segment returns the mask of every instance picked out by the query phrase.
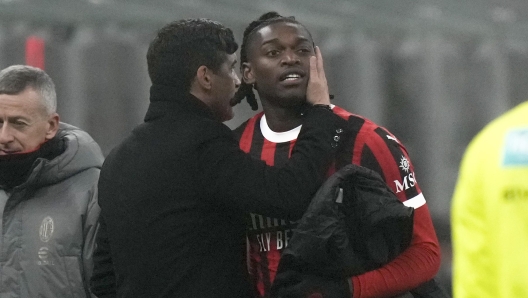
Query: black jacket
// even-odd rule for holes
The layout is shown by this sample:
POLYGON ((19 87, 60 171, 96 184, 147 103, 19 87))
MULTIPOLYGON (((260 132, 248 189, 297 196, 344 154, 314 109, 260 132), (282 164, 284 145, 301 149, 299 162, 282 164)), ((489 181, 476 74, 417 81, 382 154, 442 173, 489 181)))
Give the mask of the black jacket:
MULTIPOLYGON (((367 168, 350 164, 342 168, 328 179, 317 192, 305 213, 294 230, 288 246, 283 252, 275 281, 272 288, 272 296, 276 297, 283 293, 292 293, 302 280, 314 275, 323 277, 326 282, 345 279, 380 267, 389 262, 408 247, 412 238, 414 209, 403 204, 386 184, 379 174, 367 168)), ((400 298, 448 298, 447 294, 433 279, 405 294, 398 296, 400 298)), ((340 293, 350 292, 341 290, 323 297, 336 298, 346 297, 340 293)))
MULTIPOLYGON (((307 110, 303 127, 289 163, 280 169, 270 167, 242 152, 230 129, 214 119, 212 113, 201 101, 189 94, 183 94, 174 88, 154 85, 151 89, 151 102, 143 124, 139 125, 125 140, 110 153, 103 166, 99 183, 99 201, 106 230, 101 234, 109 239, 99 239, 100 248, 109 243, 112 258, 97 258, 92 288, 96 294, 105 292, 105 278, 97 280, 111 260, 116 273, 117 297, 246 297, 250 296, 245 261, 245 233, 244 214, 252 212, 283 218, 299 218, 309 203, 310 199, 324 179, 337 145, 334 140, 344 122, 328 110, 317 108, 307 110)), ((107 273, 106 282, 112 280, 107 273)))
POLYGON ((326 277, 345 278, 363 273, 378 268, 387 263, 403 251, 410 243, 412 237, 414 209, 403 205, 392 191, 377 173, 369 169, 351 164, 346 166, 331 176, 319 190, 293 232, 289 245, 282 254, 278 275, 285 270, 294 270, 304 273, 321 275, 326 277), (335 202, 340 190, 340 198, 340 202, 335 202))

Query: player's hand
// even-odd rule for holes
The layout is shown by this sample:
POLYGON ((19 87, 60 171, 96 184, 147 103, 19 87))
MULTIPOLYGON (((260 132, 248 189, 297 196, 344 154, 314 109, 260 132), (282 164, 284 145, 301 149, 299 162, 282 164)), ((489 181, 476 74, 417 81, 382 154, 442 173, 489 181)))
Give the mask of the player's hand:
POLYGON ((324 70, 323 63, 323 59, 319 47, 315 46, 315 55, 310 58, 310 76, 307 88, 307 102, 312 105, 319 104, 330 105, 330 98, 328 86, 327 81, 324 70))

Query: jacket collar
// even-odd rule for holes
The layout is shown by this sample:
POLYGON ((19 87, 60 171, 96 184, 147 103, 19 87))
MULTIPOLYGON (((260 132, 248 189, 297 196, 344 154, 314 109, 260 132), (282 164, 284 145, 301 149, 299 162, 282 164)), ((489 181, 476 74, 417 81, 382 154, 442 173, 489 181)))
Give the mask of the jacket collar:
POLYGON ((183 92, 180 88, 162 85, 153 84, 150 89, 150 104, 144 120, 147 122, 163 116, 180 112, 189 113, 189 112, 194 113, 206 118, 215 119, 214 115, 208 106, 195 96, 187 92, 183 92))

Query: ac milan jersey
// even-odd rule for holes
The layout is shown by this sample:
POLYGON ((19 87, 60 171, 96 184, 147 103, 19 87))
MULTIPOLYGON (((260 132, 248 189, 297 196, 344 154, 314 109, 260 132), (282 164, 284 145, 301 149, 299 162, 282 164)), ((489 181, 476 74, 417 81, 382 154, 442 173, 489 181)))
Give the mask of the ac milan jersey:
MULTIPOLYGON (((372 295, 397 293, 411 289, 433 277, 439 267, 439 245, 424 198, 417 182, 412 164, 405 148, 394 135, 367 119, 350 113, 334 105, 333 112, 347 120, 349 124, 340 141, 344 144, 336 155, 334 165, 327 174, 330 175, 340 168, 351 163, 369 168, 379 173, 404 204, 415 208, 413 240, 410 248, 403 253, 392 262, 385 266, 390 271, 385 271, 388 276, 381 275, 377 270, 352 278, 354 289, 354 297, 368 297, 372 295), (417 258, 412 264, 404 257, 417 258)), ((250 274, 259 297, 269 297, 269 291, 276 274, 282 251, 288 244, 295 222, 250 213, 247 218, 248 257, 250 274)), ((240 148, 255 157, 265 161, 268 165, 280 167, 286 163, 290 155, 301 126, 286 132, 275 133, 267 125, 265 115, 261 112, 238 127, 236 131, 239 137, 240 148)))

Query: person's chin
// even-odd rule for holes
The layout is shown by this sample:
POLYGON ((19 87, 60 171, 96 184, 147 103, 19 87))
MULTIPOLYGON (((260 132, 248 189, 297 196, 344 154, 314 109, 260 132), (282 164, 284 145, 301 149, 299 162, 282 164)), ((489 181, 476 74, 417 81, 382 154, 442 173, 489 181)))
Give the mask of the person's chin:
POLYGON ((232 108, 230 107, 223 115, 223 116, 221 121, 223 122, 228 121, 234 118, 234 112, 232 108))
POLYGON ((306 93, 302 92, 292 92, 290 93, 284 93, 280 95, 280 99, 281 98, 283 103, 289 106, 297 106, 306 103, 306 93))
POLYGON ((293 88, 289 89, 282 90, 278 93, 279 97, 284 99, 287 100, 301 101, 306 99, 306 89, 300 88, 293 88))

